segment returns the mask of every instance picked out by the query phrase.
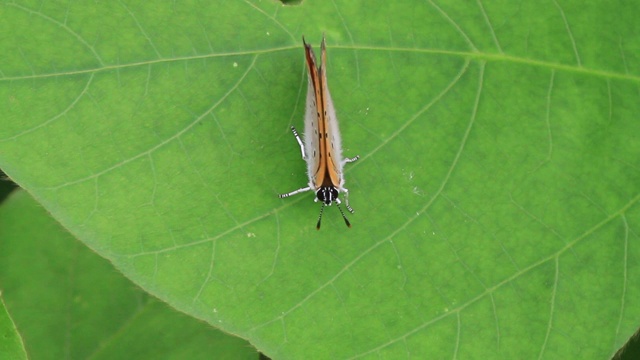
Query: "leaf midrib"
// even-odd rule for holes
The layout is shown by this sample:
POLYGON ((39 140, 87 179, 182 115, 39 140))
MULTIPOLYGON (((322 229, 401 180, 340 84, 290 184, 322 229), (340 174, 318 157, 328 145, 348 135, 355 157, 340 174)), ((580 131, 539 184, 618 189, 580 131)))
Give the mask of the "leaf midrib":
MULTIPOLYGON (((526 58, 499 53, 491 53, 475 51, 459 51, 435 49, 426 49, 399 47, 383 47, 359 45, 336 45, 328 47, 334 49, 416 53, 455 56, 462 58, 490 62, 507 62, 561 71, 611 79, 616 79, 640 82, 640 75, 635 75, 595 69, 577 65, 570 65, 526 58)), ((78 70, 18 76, 6 76, 0 78, 0 82, 47 78, 52 77, 82 75, 130 68, 165 63, 238 56, 254 56, 298 49, 300 45, 291 45, 265 49, 257 49, 233 52, 228 52, 208 54, 166 58, 121 64, 104 66, 78 70)))

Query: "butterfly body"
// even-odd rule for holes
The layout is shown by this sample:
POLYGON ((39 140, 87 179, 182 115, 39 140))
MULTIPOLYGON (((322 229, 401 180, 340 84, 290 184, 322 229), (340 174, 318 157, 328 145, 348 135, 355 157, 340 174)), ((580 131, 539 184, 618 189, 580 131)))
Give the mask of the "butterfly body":
POLYGON ((344 186, 344 179, 343 168, 346 163, 355 161, 360 157, 348 158, 342 158, 342 144, 335 109, 328 88, 326 78, 326 54, 325 41, 323 36, 321 47, 321 63, 318 67, 315 55, 310 45, 303 40, 308 74, 308 89, 306 102, 304 140, 304 145, 294 127, 292 127, 292 131, 301 148, 303 158, 307 164, 307 172, 309 180, 308 186, 280 196, 282 198, 294 195, 298 193, 313 190, 316 194, 316 201, 320 201, 322 206, 317 225, 319 230, 324 207, 336 203, 347 225, 351 226, 340 206, 341 202, 339 198, 340 193, 345 193, 345 205, 348 210, 353 213, 353 209, 348 204, 348 191, 344 186))

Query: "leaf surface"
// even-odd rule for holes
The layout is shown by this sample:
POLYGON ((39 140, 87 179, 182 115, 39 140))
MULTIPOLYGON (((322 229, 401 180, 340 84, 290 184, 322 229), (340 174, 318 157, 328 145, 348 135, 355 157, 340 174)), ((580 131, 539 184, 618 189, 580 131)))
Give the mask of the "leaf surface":
POLYGON ((196 3, 94 2, 55 3, 5 2, 0 9, 0 50, 6 55, 0 77, 0 166, 75 235, 147 291, 184 312, 245 338, 272 358, 426 357, 493 358, 610 358, 640 325, 640 297, 638 233, 640 188, 639 96, 640 6, 635 2, 552 1, 548 3, 404 1, 372 5, 365 1, 309 1, 286 8, 273 1, 246 1, 196 3), (298 146, 288 131, 290 124, 302 128, 306 82, 301 35, 317 47, 324 32, 328 48, 328 81, 340 121, 345 156, 362 155, 359 161, 347 166, 346 179, 353 208, 352 229, 345 228, 336 209, 327 208, 320 233, 314 227, 319 207, 309 193, 281 201, 275 195, 303 187, 307 181, 298 146))
POLYGON ((0 357, 4 359, 27 359, 26 354, 22 340, 10 315, 6 308, 4 301, 0 297, 0 357))
MULTIPOLYGON (((16 191, 0 207, 0 286, 17 327, 21 332, 30 359, 129 359, 256 359, 259 355, 245 341, 224 333, 190 317, 179 313, 135 287, 106 261, 75 239, 47 214, 45 210, 24 191, 16 191)), ((17 355, 6 355, 2 359, 17 359, 17 355)))

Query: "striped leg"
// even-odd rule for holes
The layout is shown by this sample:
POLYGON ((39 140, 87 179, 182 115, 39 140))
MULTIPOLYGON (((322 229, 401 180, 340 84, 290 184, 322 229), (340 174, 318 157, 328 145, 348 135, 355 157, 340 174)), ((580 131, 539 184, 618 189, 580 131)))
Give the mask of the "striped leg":
POLYGON ((361 157, 358 155, 352 158, 346 158, 343 160, 343 164, 342 164, 344 167, 344 164, 349 163, 351 163, 356 161, 361 157))
POLYGON ((291 126, 291 130, 297 141, 300 147, 302 155, 302 158, 306 160, 306 156, 304 146, 302 141, 295 127, 291 126))
POLYGON ((288 197, 304 192, 311 190, 312 190, 311 187, 304 187, 306 188, 301 188, 291 192, 284 194, 279 194, 278 197, 280 198, 284 198, 288 197))
POLYGON ((341 191, 344 192, 345 196, 344 195, 345 202, 345 206, 350 213, 354 213, 354 211, 349 204, 349 193, 348 189, 344 188, 342 188, 341 191))

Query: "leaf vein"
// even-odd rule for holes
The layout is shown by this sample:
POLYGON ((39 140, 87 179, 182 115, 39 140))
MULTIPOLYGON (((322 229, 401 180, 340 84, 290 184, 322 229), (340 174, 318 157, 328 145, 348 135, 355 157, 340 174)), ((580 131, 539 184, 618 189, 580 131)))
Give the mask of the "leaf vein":
POLYGON ((565 13, 559 3, 555 0, 553 0, 555 5, 558 9, 560 13, 564 23, 564 25, 570 40, 576 60, 578 67, 582 67, 581 59, 580 56, 578 52, 577 45, 573 35, 565 13))
POLYGON ((255 56, 245 72, 241 75, 234 85, 209 108, 201 115, 175 134, 156 145, 143 152, 115 164, 103 170, 89 176, 54 186, 42 188, 46 190, 57 190, 69 186, 84 182, 94 178, 99 177, 116 169, 131 162, 147 155, 164 146, 183 135, 220 105, 228 96, 236 90, 256 64, 257 56, 255 56))
POLYGON ((33 10, 22 6, 15 3, 7 3, 6 6, 12 6, 16 8, 37 16, 46 20, 58 26, 67 32, 74 37, 90 51, 94 56, 100 65, 104 66, 104 63, 94 47, 87 42, 81 35, 74 31, 64 23, 54 19, 38 11, 33 10))
POLYGON ((0 140, 0 142, 4 142, 11 141, 35 131, 44 127, 54 122, 74 108, 79 101, 86 95, 91 84, 94 78, 95 74, 91 74, 85 86, 82 90, 70 104, 58 114, 54 116, 40 124, 30 128, 24 130, 14 135, 0 140))

